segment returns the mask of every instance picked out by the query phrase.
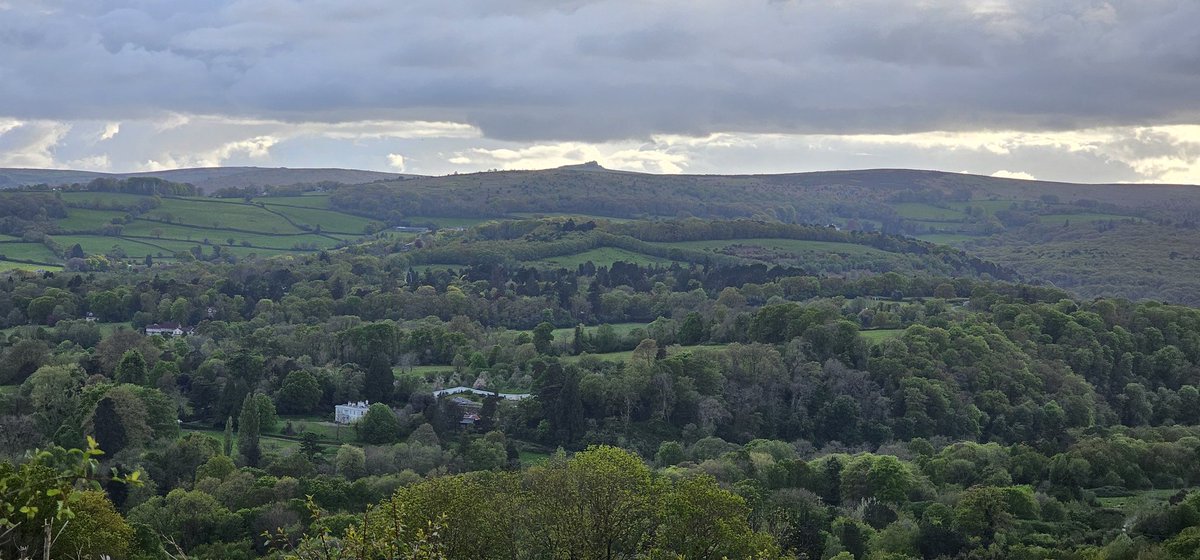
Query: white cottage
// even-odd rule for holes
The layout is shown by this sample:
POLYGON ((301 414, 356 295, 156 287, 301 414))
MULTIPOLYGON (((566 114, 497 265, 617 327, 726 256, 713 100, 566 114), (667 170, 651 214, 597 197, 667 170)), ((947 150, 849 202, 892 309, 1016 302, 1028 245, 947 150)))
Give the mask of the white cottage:
POLYGON ((192 328, 183 326, 178 323, 170 322, 165 323, 158 323, 145 326, 145 333, 147 336, 158 335, 166 337, 177 336, 185 336, 193 333, 195 331, 192 328))
POLYGON ((369 401, 360 401, 356 402, 348 402, 345 404, 335 406, 335 422, 341 424, 351 424, 356 422, 362 418, 370 407, 369 401))

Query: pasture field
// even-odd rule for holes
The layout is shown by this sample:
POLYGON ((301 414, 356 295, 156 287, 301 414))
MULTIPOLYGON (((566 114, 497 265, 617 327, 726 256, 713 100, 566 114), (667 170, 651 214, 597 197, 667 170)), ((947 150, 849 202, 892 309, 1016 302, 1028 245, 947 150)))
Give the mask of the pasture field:
POLYGON ((933 243, 947 245, 953 245, 979 239, 981 237, 962 234, 942 233, 935 233, 933 234, 925 234, 916 236, 917 239, 933 243))
POLYGON ((329 209, 329 194, 320 193, 322 194, 308 194, 300 196, 290 197, 259 197, 252 199, 252 202, 278 206, 297 207, 320 209, 329 209))
POLYGON ((653 244, 661 246, 710 251, 716 252, 735 245, 763 247, 762 248, 799 254, 811 252, 834 253, 852 255, 865 255, 870 254, 879 255, 888 253, 878 249, 864 245, 837 242, 766 238, 749 239, 710 240, 675 242, 659 242, 653 244))
POLYGON ((508 215, 514 218, 530 219, 551 218, 567 218, 574 219, 577 223, 581 223, 589 221, 606 221, 616 223, 621 223, 633 221, 631 218, 620 218, 597 215, 593 215, 573 213, 556 213, 524 212, 516 212, 508 215))
POLYGON ((46 263, 56 263, 60 259, 44 245, 40 243, 23 243, 0 243, 0 256, 9 259, 15 259, 28 260, 46 263))
POLYGON ((313 244, 320 249, 334 246, 340 241, 315 234, 306 234, 279 236, 247 234, 235 232, 223 232, 229 234, 210 241, 216 244, 229 246, 228 239, 234 240, 233 246, 240 246, 243 241, 249 242, 251 246, 256 247, 285 250, 291 250, 298 244, 313 244))
POLYGON ((0 260, 0 272, 3 272, 15 270, 43 270, 55 272, 62 270, 61 266, 54 265, 36 264, 21 263, 4 260, 0 260))
POLYGON ((66 249, 78 243, 86 254, 106 255, 116 247, 122 249, 128 257, 136 258, 143 257, 148 254, 156 256, 160 253, 168 254, 187 249, 199 243, 187 243, 183 246, 179 246, 182 242, 174 242, 177 246, 168 246, 173 242, 162 240, 150 240, 144 241, 125 238, 106 236, 72 235, 68 236, 55 236, 51 238, 66 249))
POLYGON ((361 234, 372 221, 368 219, 324 209, 302 208, 283 206, 267 203, 266 208, 272 211, 285 215, 296 223, 313 227, 319 226, 323 232, 333 232, 351 234, 361 234))
POLYGON ((118 208, 131 207, 146 199, 146 195, 141 195, 125 193, 76 191, 72 192, 60 192, 63 201, 70 206, 77 206, 81 205, 101 207, 118 208))
POLYGON ((111 223, 113 219, 125 217, 128 213, 122 210, 99 210, 84 208, 72 208, 67 209, 68 214, 66 218, 55 219, 55 223, 64 230, 71 231, 97 231, 111 223))
POLYGON ((966 202, 953 202, 946 204, 950 207, 965 213, 967 206, 975 207, 982 209, 985 215, 990 216, 994 215, 996 211, 1010 209, 1014 203, 1018 204, 1024 201, 1007 199, 1005 200, 974 200, 966 202))
POLYGON ((190 199, 173 198, 164 200, 161 206, 148 212, 144 216, 154 219, 161 219, 174 223, 198 226, 212 229, 230 228, 267 233, 303 233, 300 229, 292 225, 284 218, 252 204, 232 202, 224 202, 217 199, 190 199))
POLYGON ((895 210, 900 217, 907 219, 927 221, 961 221, 967 217, 962 209, 945 208, 924 203, 898 203, 892 205, 895 210))
POLYGON ((1102 221, 1118 221, 1131 219, 1138 220, 1138 218, 1127 216, 1113 214, 1093 213, 1085 213, 1081 214, 1064 214, 1038 215, 1039 222, 1045 224, 1080 224, 1097 222, 1102 221))
POLYGON ((634 252, 622 249, 609 247, 604 247, 574 254, 547 258, 532 262, 536 264, 556 268, 574 268, 589 261, 598 266, 611 266, 614 262, 621 261, 633 263, 644 266, 655 265, 669 265, 672 260, 634 252))
POLYGON ((426 216, 408 216, 405 220, 414 225, 423 225, 429 223, 435 224, 439 228, 470 227, 494 220, 490 218, 470 218, 448 217, 426 216))

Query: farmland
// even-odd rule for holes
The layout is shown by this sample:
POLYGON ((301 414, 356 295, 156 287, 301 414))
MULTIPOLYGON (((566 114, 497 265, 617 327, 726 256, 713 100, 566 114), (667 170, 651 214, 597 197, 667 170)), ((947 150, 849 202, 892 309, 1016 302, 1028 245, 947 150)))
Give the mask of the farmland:
POLYGON ((228 254, 239 257, 302 253, 330 249, 359 238, 368 230, 381 227, 372 220, 328 209, 328 196, 270 197, 248 203, 241 200, 194 197, 155 197, 113 192, 63 192, 57 194, 67 207, 66 216, 52 219, 54 229, 44 243, 22 242, 10 235, 0 239, 0 260, 5 268, 42 268, 63 263, 68 250, 77 245, 85 255, 104 255, 111 259, 172 259, 179 253, 192 252, 198 255, 228 254))

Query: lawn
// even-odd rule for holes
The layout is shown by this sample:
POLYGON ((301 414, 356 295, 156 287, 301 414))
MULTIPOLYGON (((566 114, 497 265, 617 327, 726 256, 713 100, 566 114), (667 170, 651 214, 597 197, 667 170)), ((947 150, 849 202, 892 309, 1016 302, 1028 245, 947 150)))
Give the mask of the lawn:
POLYGON ((527 467, 542 464, 549 460, 551 456, 549 453, 544 453, 526 450, 519 450, 519 460, 522 466, 527 467))
POLYGON ((331 421, 332 413, 326 415, 280 416, 277 426, 269 433, 275 435, 282 435, 290 422, 295 433, 294 437, 298 437, 304 432, 313 432, 324 442, 353 442, 356 436, 353 426, 339 425, 331 421))
POLYGON ((611 266, 614 262, 621 261, 647 266, 654 264, 667 265, 675 261, 668 259, 637 253, 623 249, 608 247, 604 247, 575 254, 548 258, 532 262, 539 265, 555 268, 564 268, 573 269, 589 261, 598 266, 611 266))
MULTIPOLYGON (((610 323, 618 337, 623 337, 628 336, 634 329, 645 329, 649 325, 645 323, 610 323)), ((569 342, 573 340, 574 334, 574 328, 569 328, 555 329, 553 332, 554 339, 559 342, 569 342)), ((599 326, 584 326, 584 332, 588 335, 594 335, 599 326)))
POLYGON ((860 335, 868 341, 872 345, 901 336, 905 331, 905 329, 873 329, 871 330, 864 330, 860 331, 860 335))

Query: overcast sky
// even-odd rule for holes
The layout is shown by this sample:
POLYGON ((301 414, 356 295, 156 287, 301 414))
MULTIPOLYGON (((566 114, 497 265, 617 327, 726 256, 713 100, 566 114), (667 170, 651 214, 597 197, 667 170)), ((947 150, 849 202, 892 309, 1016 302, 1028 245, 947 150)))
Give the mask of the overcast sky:
POLYGON ((1200 183, 1200 3, 1195 0, 726 0, 188 0, 0 0, 0 166, 129 171, 216 165, 342 167, 438 174, 498 168, 540 168, 596 160, 610 168, 669 173, 743 173, 879 167, 910 167, 1081 182, 1153 181, 1200 183))

